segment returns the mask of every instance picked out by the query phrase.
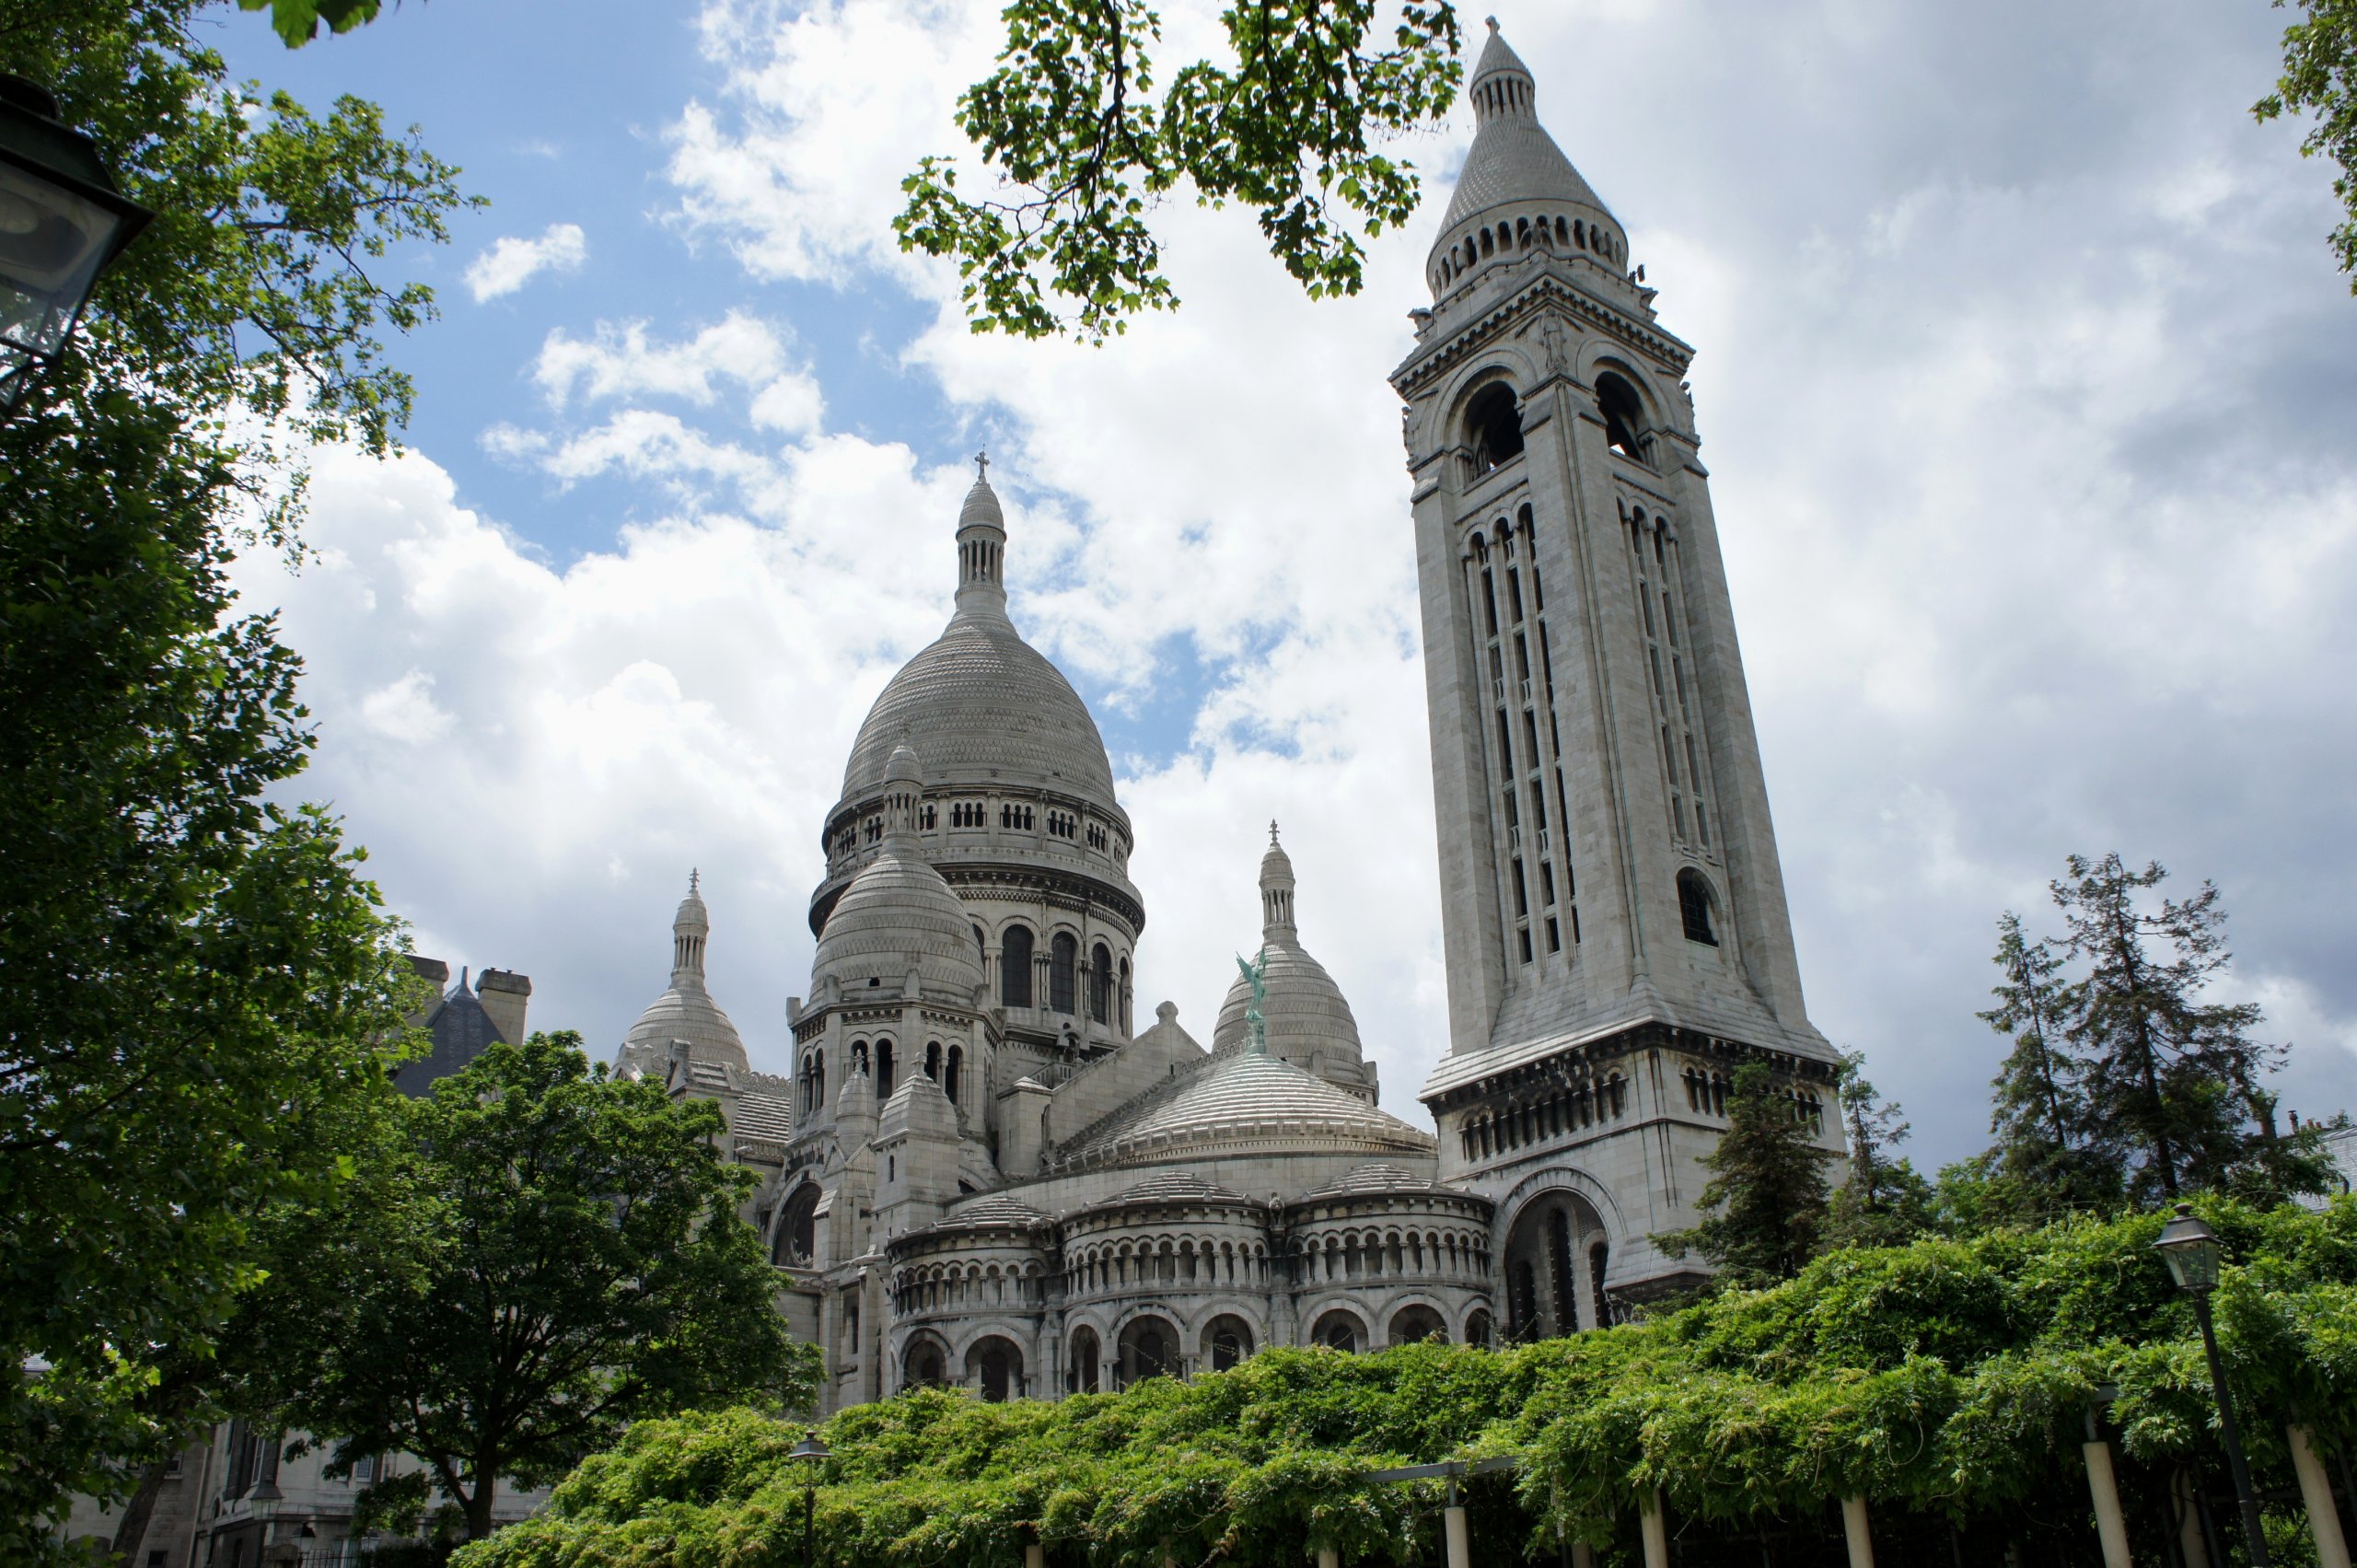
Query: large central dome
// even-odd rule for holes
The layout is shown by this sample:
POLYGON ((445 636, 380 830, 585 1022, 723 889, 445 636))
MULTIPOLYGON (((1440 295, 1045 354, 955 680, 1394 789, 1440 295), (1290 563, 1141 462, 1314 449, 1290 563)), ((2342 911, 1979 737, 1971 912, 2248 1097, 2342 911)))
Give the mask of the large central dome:
POLYGON ((889 754, 905 740, 922 748, 930 784, 1040 783, 1111 807, 1115 790, 1104 743, 1082 699, 1051 662, 1025 642, 1003 612, 963 605, 940 637, 916 656, 883 690, 864 723, 846 766, 842 796, 851 801, 880 791, 889 754))

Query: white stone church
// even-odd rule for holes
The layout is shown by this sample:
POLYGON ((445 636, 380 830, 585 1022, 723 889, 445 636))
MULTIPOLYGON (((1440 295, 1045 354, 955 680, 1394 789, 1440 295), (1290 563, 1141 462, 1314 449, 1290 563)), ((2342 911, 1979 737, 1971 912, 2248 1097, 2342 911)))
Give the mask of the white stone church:
POLYGON ((1693 1277, 1653 1238, 1689 1225, 1736 1063, 1764 1058, 1832 1152, 1834 1053, 1806 1018, 1732 613, 1684 373, 1693 351, 1660 326, 1620 225, 1538 122, 1532 76, 1493 28, 1469 88, 1480 125, 1427 269, 1434 298, 1398 371, 1421 587, 1449 995, 1449 1048, 1421 1092, 1439 1137, 1384 1112, 1348 1001, 1301 942, 1295 869, 1272 830, 1260 875, 1264 1003, 1239 975, 1204 1046, 1164 1002, 1143 1029, 1133 1016, 1145 898, 1126 874, 1134 837, 1088 708, 1007 616, 1008 527, 985 475, 967 496, 955 530, 956 606, 945 632, 888 682, 862 727, 823 833, 827 869, 808 912, 818 945, 808 996, 792 1005, 793 1075, 761 1074, 705 983, 706 906, 692 886, 677 917, 671 985, 630 1030, 617 1065, 721 1102, 737 1158, 763 1175, 752 1210, 780 1271, 782 1309, 828 1356, 828 1410, 931 1382, 1035 1398, 1225 1366, 1271 1344, 1366 1350, 1434 1335, 1471 1342, 1584 1330, 1693 1277))

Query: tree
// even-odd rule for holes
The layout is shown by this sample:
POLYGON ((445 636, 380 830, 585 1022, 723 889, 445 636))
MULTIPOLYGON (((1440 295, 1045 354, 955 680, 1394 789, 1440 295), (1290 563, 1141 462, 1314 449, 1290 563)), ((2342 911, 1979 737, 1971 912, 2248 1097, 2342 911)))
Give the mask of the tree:
MULTIPOLYGON (((278 1411, 285 1425, 340 1436, 331 1475, 366 1454, 400 1450, 425 1461, 433 1490, 463 1509, 470 1539, 489 1533, 499 1487, 550 1482, 637 1419, 735 1402, 804 1406, 817 1390, 819 1353, 789 1340, 773 1303, 776 1278, 750 1225, 737 1214, 752 1178, 716 1152, 725 1123, 712 1101, 670 1099, 660 1086, 593 1069, 571 1032, 494 1046, 405 1109, 398 1138, 335 1203, 284 1215, 281 1249, 323 1261, 254 1301, 256 1336, 285 1324, 311 1359, 292 1369, 278 1411)), ((409 1503, 425 1501, 422 1474, 409 1503)))
POLYGON ((1413 165, 1376 151, 1376 142, 1446 114, 1462 79, 1456 14, 1448 0, 1401 0, 1387 47, 1381 45, 1376 0, 1290 0, 1231 7, 1222 14, 1233 63, 1190 62, 1154 97, 1160 19, 1142 0, 1013 0, 997 71, 961 95, 957 120, 1012 199, 966 200, 951 157, 927 157, 902 183, 908 203, 893 222, 902 248, 956 261, 970 326, 1033 338, 1066 331, 1098 342, 1141 309, 1176 307, 1147 213, 1185 181, 1202 204, 1250 204, 1272 253, 1314 297, 1359 291, 1364 258, 1345 208, 1371 237, 1413 214, 1421 188, 1413 165))
POLYGON ((272 26, 288 48, 298 48, 317 37, 323 23, 332 33, 342 34, 377 18, 383 0, 236 0, 241 11, 270 11, 272 26))
POLYGON ((1704 1217, 1694 1227, 1659 1238, 1672 1257, 1698 1253, 1715 1269, 1723 1283, 1745 1287, 1793 1277, 1813 1254, 1826 1214, 1828 1193, 1824 1167, 1831 1156, 1816 1144, 1814 1131, 1794 1098, 1764 1063, 1747 1062, 1734 1074, 1728 1102, 1728 1125, 1713 1151, 1700 1161, 1712 1175, 1696 1205, 1704 1217))
POLYGON ((2270 1125, 2273 1106, 2260 1081, 2280 1068, 2284 1048, 2252 1039, 2262 1019, 2258 1005, 2207 1000, 2209 986, 2230 964, 2217 887, 2206 881, 2189 899, 2149 899, 2168 874, 2156 862, 2131 873, 2115 852, 2098 861, 2069 856, 2068 877, 2050 886, 2065 923, 2061 957, 2084 968, 2066 992, 2059 1025, 2083 1071, 2092 1148, 2119 1172, 2129 1199, 2142 1206, 2191 1189, 2232 1190, 2278 1164, 2270 1125))
POLYGON ((1998 1205, 2023 1219, 2044 1219, 2078 1207, 2107 1212, 2121 1201, 2121 1176, 2117 1166, 2090 1148, 2090 1110, 2080 1063, 2054 1028, 2071 1007, 2071 989, 2062 976, 2062 961, 2047 943, 2027 940, 2019 915, 2008 911, 1999 922, 2000 943, 1993 960, 2003 978, 1992 991, 1998 1005, 1978 1016, 2014 1042, 1993 1085, 1991 1131, 1998 1136, 1981 1171, 1998 1205))
MULTIPOLYGON (((2288 26, 2283 38, 2284 71, 2274 90, 2253 106, 2254 116, 2262 123, 2286 114, 2314 112, 2317 119, 2300 146, 2304 157, 2322 155, 2332 158, 2340 171, 2332 185, 2347 216, 2328 238, 2341 271, 2351 275, 2351 293, 2357 293, 2357 0, 2298 0, 2301 19, 2288 26)), ((2287 0, 2273 0, 2280 8, 2287 0)))
POLYGON ((74 347, 0 431, 0 1362, 39 1373, 0 1381, 0 1559, 38 1562, 57 1549, 49 1527, 76 1491, 118 1499, 226 1398, 220 1330, 263 1266, 251 1226, 272 1204, 343 1180, 350 1130, 389 1101, 383 1073, 407 1009, 394 929, 329 817, 281 800, 312 744, 295 685, 300 668, 266 617, 237 616, 222 571, 246 530, 292 540, 294 487, 267 428, 387 447, 407 407, 408 383, 383 363, 377 331, 423 320, 431 296, 370 282, 366 260, 395 238, 440 236, 454 172, 383 131, 372 107, 345 99, 326 121, 236 83, 193 31, 200 0, 0 0, 0 68, 46 82, 157 220, 100 283, 74 347), (242 411, 261 415, 262 435, 233 443, 224 433, 242 411))
POLYGON ((1907 1157, 1895 1154, 1910 1132, 1898 1105, 1885 1101, 1864 1074, 1864 1056, 1861 1051, 1843 1053, 1838 1084, 1849 1162, 1847 1179, 1830 1196, 1823 1240, 1827 1248, 1901 1245, 1927 1229, 1931 1221, 1931 1188, 1907 1157))

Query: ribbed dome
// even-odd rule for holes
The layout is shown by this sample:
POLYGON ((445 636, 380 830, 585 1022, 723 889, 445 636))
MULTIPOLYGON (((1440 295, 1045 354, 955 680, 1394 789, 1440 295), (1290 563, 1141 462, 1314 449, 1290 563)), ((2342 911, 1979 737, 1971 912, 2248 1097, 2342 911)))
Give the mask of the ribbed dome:
POLYGON ((912 848, 888 841, 880 854, 853 880, 831 912, 819 941, 813 967, 814 983, 831 977, 845 994, 872 988, 896 994, 911 967, 919 970, 923 986, 937 994, 965 999, 982 982, 971 921, 962 902, 937 872, 912 848))
POLYGON ((1229 1151, 1256 1145, 1290 1154, 1362 1152, 1370 1156, 1432 1154, 1432 1136, 1370 1106, 1365 1101, 1271 1055, 1239 1051, 1206 1058, 1201 1066, 1145 1095, 1084 1132, 1072 1147, 1058 1153, 1055 1163, 1061 1167, 1155 1164, 1185 1157, 1190 1151, 1229 1151))
POLYGON ((1057 668, 1023 640, 1011 622, 984 605, 961 608, 939 639, 922 651, 888 683, 863 725, 845 770, 844 800, 860 800, 881 787, 886 761, 904 737, 922 746, 932 783, 1022 784, 1061 789, 1112 809, 1116 806, 1111 772, 1103 741, 1084 703, 1057 668))
MULTIPOLYGON (((1266 945, 1264 1021, 1269 1053, 1309 1069, 1317 1053, 1330 1058, 1344 1055, 1354 1065, 1362 1059, 1363 1048, 1354 1017, 1340 988, 1320 964, 1295 943, 1272 938, 1266 945)), ((1239 1049, 1246 1043, 1246 1012, 1251 1000, 1249 984, 1240 975, 1229 990, 1214 1025, 1213 1051, 1239 1049)))
POLYGON ((650 1048, 659 1051, 674 1041, 686 1041, 698 1057, 744 1066, 747 1063, 745 1049, 736 1026, 700 984, 691 988, 677 985, 666 990, 640 1016, 623 1039, 624 1052, 638 1056, 650 1048))

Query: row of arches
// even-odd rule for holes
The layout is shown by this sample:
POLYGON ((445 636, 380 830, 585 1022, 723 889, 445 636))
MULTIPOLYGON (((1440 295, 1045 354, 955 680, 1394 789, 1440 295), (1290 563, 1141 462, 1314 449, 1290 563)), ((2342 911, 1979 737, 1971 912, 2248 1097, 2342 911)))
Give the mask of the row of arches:
MULTIPOLYGON (((1042 833, 1108 854, 1115 854, 1115 837, 1104 824, 1068 809, 1050 807, 1043 814, 1038 806, 1019 801, 1000 800, 994 815, 987 799, 966 798, 947 802, 946 814, 938 802, 926 801, 914 810, 914 824, 927 833, 943 828, 960 832, 993 828, 1017 833, 1042 833)), ((879 813, 840 819, 827 838, 831 872, 842 872, 850 856, 881 842, 886 818, 879 813)))
POLYGON ((1039 1264, 946 1260, 903 1269, 895 1273, 892 1286, 895 1315, 909 1316, 934 1310, 1037 1306, 1045 1300, 1045 1274, 1039 1264))
MULTIPOLYGON (((872 1041, 862 1037, 852 1040, 849 1049, 851 1073, 870 1074, 875 1096, 879 1101, 890 1096, 896 1084, 899 1065, 893 1039, 878 1036, 872 1041)), ((963 1108, 962 1095, 967 1086, 966 1051, 962 1043, 929 1040, 919 1061, 926 1076, 937 1082, 952 1103, 963 1108)), ((808 1115, 822 1114, 828 1104, 829 1073, 824 1046, 814 1046, 805 1051, 796 1075, 802 1109, 808 1115)))
POLYGON ((1448 247, 1438 262, 1432 282, 1436 293, 1478 267, 1482 261, 1537 249, 1592 254, 1619 266, 1626 261, 1622 240, 1600 226, 1557 215, 1518 216, 1475 229, 1468 238, 1448 247))
POLYGON ((1538 1098, 1512 1102, 1500 1109, 1480 1110, 1468 1118, 1459 1130, 1462 1156, 1469 1160, 1492 1157, 1623 1118, 1627 1112, 1628 1084, 1616 1070, 1601 1079, 1591 1079, 1556 1088, 1538 1098))
POLYGON ((1371 1228, 1304 1237, 1294 1252, 1294 1276, 1296 1283, 1347 1280, 1442 1276, 1480 1279, 1488 1273, 1489 1257, 1486 1243, 1472 1231, 1371 1228))
POLYGON ((1066 1290, 1075 1296, 1146 1284, 1224 1283, 1264 1287, 1271 1282, 1268 1253, 1264 1244, 1190 1238, 1109 1241, 1067 1249, 1066 1290))

